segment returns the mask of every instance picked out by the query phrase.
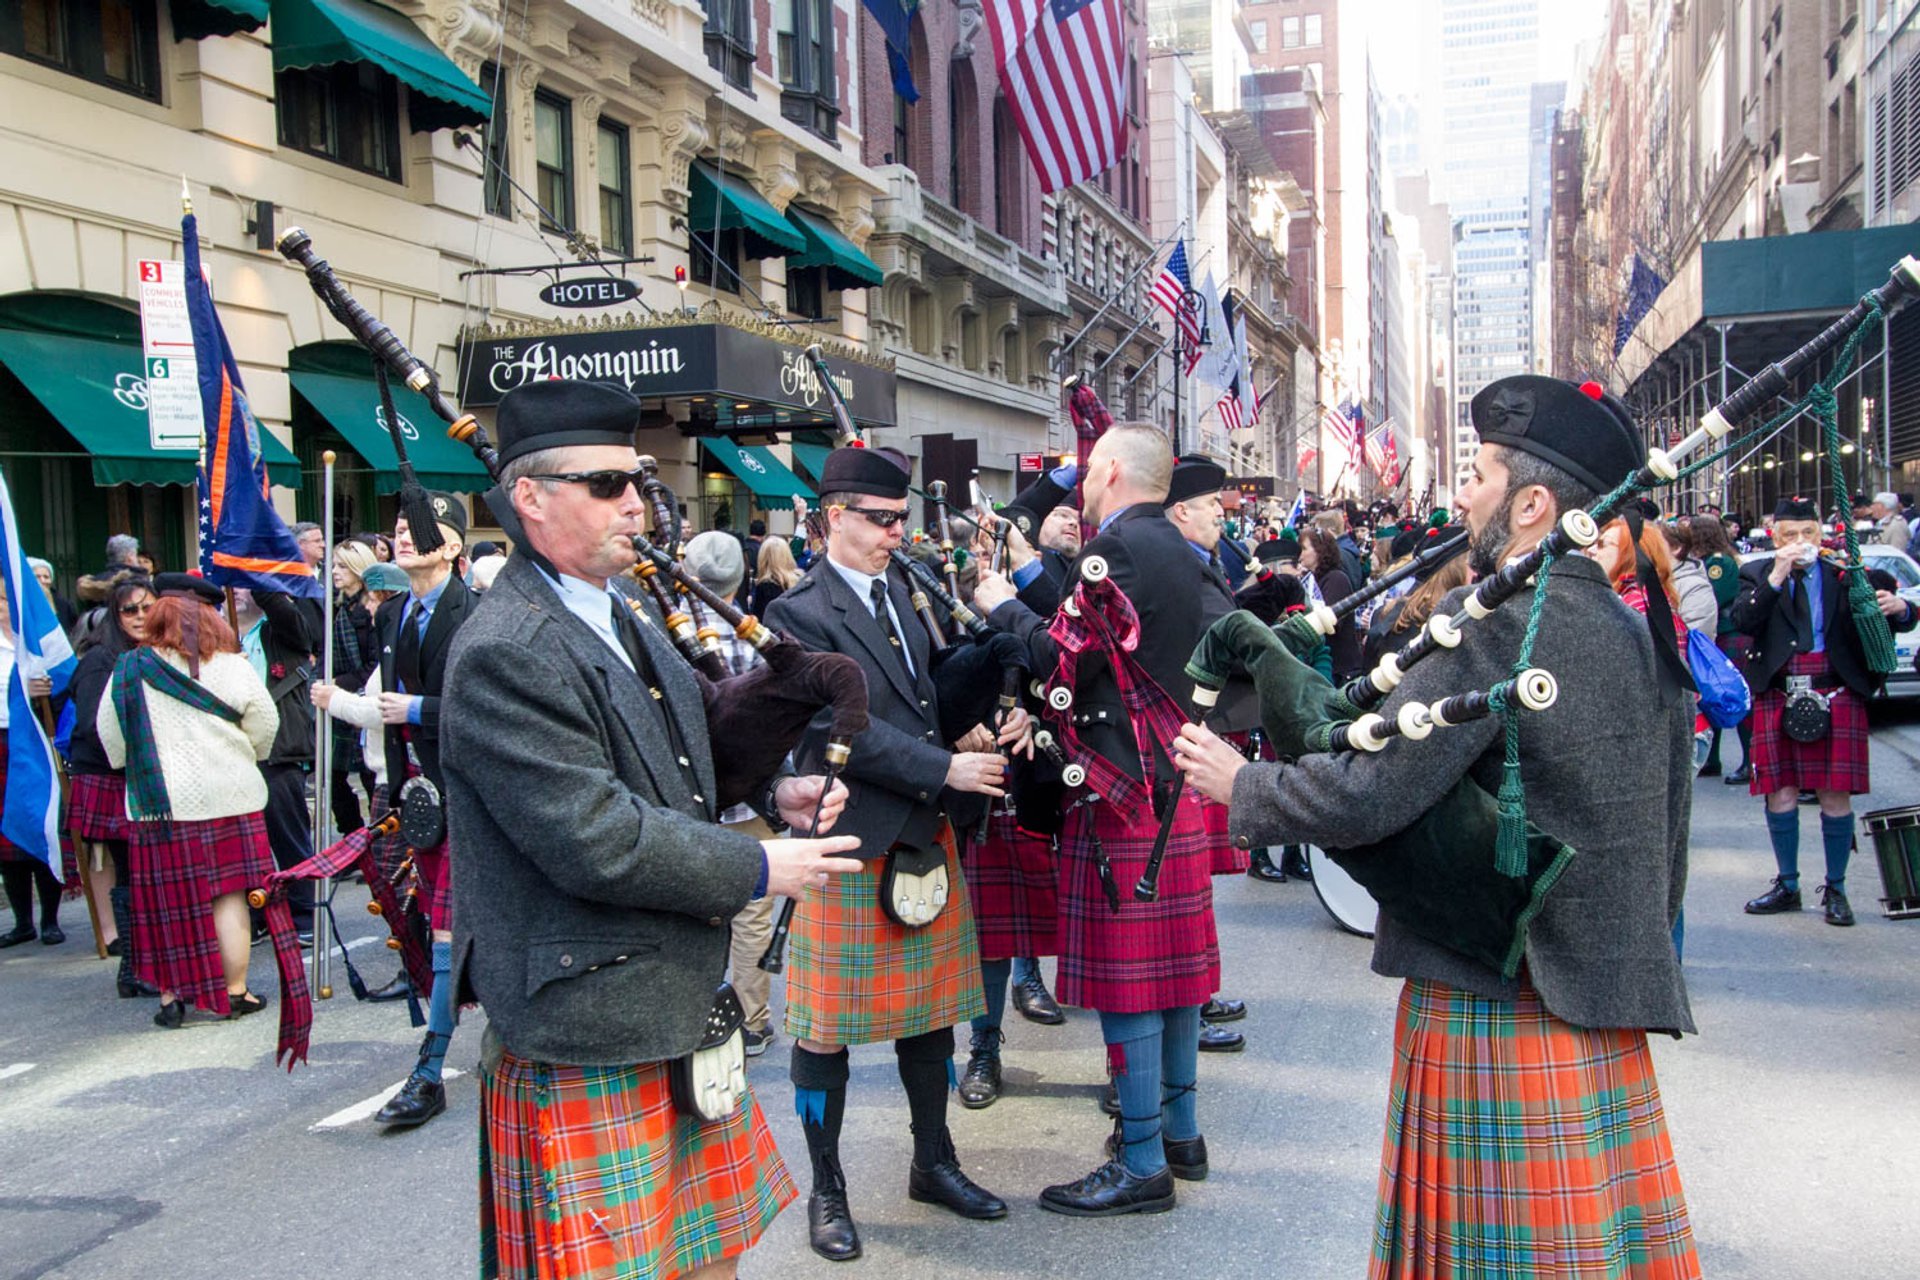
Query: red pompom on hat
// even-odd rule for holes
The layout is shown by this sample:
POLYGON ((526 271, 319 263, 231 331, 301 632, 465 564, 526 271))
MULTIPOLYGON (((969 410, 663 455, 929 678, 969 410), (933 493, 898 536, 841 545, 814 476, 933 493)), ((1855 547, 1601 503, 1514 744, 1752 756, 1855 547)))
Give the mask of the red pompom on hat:
POLYGON ((1599 383, 1589 380, 1580 385, 1580 391, 1591 399, 1599 402, 1605 394, 1605 390, 1599 383))

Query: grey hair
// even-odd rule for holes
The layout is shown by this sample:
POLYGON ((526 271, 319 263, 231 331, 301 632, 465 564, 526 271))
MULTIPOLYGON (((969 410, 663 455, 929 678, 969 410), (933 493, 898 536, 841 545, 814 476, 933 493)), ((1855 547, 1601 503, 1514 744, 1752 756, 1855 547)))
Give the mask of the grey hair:
POLYGON ((137 538, 129 534, 116 534, 109 537, 106 544, 106 556, 109 564, 133 563, 140 550, 140 544, 137 538))
POLYGON ((1518 449, 1503 447, 1500 460, 1508 471, 1507 494, 1509 498, 1525 487, 1535 485, 1545 488, 1556 502, 1557 514, 1563 516, 1571 510, 1588 508, 1597 498, 1598 493, 1555 464, 1518 449))
POLYGON ((293 524, 288 531, 296 540, 304 536, 308 533, 320 531, 321 527, 317 522, 304 521, 293 524))
POLYGON ((1171 444, 1165 432, 1157 425, 1141 422, 1114 424, 1103 434, 1099 443, 1107 445, 1107 454, 1120 462, 1121 473, 1131 486, 1162 500, 1169 491, 1175 459, 1171 444))
POLYGON ((1901 505, 1897 495, 1889 491, 1884 491, 1875 494, 1873 498, 1874 502, 1887 507, 1891 510, 1898 511, 1901 505))
POLYGON ((49 561, 43 558, 28 556, 26 561, 30 571, 35 573, 44 568, 49 574, 53 573, 53 567, 49 561))

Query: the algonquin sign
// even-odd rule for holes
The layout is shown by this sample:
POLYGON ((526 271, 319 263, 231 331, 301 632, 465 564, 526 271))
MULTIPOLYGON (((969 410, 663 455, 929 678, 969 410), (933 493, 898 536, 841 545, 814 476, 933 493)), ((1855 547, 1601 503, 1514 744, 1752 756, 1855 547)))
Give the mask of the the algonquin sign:
MULTIPOLYGON (((641 399, 707 396, 787 408, 824 419, 830 412, 828 393, 805 354, 805 342, 791 343, 732 322, 653 325, 558 327, 547 333, 536 330, 481 331, 462 337, 460 401, 468 408, 492 405, 513 388, 555 377, 618 384, 641 399)), ((891 365, 837 343, 823 345, 828 369, 856 419, 865 425, 892 425, 895 420, 895 375, 891 365)))

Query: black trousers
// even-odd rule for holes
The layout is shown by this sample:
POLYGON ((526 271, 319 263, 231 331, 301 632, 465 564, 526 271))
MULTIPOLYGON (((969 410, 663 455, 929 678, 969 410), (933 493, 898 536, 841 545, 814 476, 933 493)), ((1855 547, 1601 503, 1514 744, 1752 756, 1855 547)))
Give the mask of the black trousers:
MULTIPOLYGON (((268 787, 268 799, 263 816, 275 864, 280 870, 286 870, 309 858, 313 852, 311 837, 311 814, 307 800, 306 781, 310 774, 310 765, 294 764, 261 764, 260 769, 268 787)), ((288 902, 297 930, 311 930, 315 903, 313 881, 300 880, 288 883, 288 902)))

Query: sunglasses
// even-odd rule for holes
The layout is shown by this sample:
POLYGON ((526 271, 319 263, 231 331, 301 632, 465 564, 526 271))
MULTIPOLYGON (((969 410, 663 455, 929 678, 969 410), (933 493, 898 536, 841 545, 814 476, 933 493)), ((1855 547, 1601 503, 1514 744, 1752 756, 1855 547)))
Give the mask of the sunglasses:
POLYGON ((152 602, 132 604, 120 606, 118 611, 121 616, 130 616, 143 615, 149 612, 154 606, 152 602))
POLYGON ((584 484, 591 498, 604 501, 621 498, 630 485, 639 493, 646 479, 644 471, 637 468, 629 471, 612 469, 531 475, 530 479, 584 484))
POLYGON ((848 505, 840 509, 862 516, 880 529, 890 529, 904 523, 908 518, 909 513, 906 509, 898 510, 878 509, 848 505))

